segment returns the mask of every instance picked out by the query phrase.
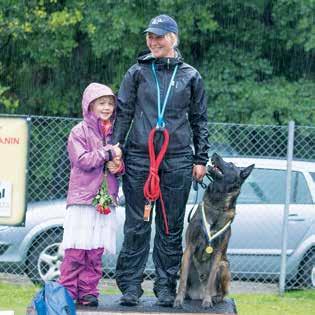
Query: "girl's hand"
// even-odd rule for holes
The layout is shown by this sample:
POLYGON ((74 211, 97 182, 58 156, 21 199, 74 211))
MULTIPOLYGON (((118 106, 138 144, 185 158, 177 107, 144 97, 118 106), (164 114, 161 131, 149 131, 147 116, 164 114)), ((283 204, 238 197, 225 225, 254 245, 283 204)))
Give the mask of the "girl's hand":
POLYGON ((113 151, 114 149, 115 154, 115 158, 121 158, 122 156, 122 151, 119 146, 119 143, 116 143, 118 144, 112 146, 113 151))

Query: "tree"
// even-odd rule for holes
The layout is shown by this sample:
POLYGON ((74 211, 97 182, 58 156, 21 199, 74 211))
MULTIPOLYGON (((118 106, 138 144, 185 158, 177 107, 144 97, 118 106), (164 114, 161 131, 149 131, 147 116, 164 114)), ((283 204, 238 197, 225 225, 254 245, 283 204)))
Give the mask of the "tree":
POLYGON ((101 1, 73 0, 32 0, 25 2, 14 0, 2 0, 0 4, 0 95, 0 105, 4 112, 64 116, 81 116, 80 100, 83 89, 92 81, 104 82, 117 91, 121 80, 128 67, 135 62, 138 53, 146 47, 142 32, 153 16, 163 13, 173 16, 179 24, 180 34, 180 49, 186 61, 196 67, 202 73, 209 98, 209 117, 211 121, 271 124, 286 124, 289 119, 295 119, 298 124, 314 124, 314 70, 315 35, 314 20, 315 4, 313 0, 256 0, 252 1, 236 0, 202 0, 193 3, 189 0, 105 0, 101 1))

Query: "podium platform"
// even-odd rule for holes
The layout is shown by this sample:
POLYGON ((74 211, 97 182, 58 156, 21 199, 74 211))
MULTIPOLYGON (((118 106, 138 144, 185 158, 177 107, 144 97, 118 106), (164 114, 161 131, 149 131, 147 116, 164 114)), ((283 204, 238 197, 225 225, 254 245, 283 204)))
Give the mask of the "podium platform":
POLYGON ((103 295, 99 297, 99 306, 96 308, 77 306, 77 315, 107 315, 111 314, 118 315, 128 315, 151 314, 170 314, 174 315, 179 314, 193 315, 200 314, 208 314, 217 315, 221 314, 230 315, 236 315, 237 313, 236 306, 233 299, 225 298, 223 302, 217 304, 212 308, 206 310, 201 307, 201 300, 185 300, 182 308, 163 307, 156 305, 157 299, 154 297, 142 296, 138 305, 133 307, 123 306, 118 303, 120 295, 103 295))

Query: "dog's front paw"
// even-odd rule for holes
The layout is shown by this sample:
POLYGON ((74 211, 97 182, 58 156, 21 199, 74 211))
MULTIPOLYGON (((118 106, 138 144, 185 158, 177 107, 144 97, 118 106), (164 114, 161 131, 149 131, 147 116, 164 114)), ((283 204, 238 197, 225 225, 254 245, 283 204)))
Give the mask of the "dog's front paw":
POLYGON ((202 307, 205 309, 212 308, 213 306, 212 298, 210 297, 205 297, 202 302, 202 307))
POLYGON ((177 295, 173 305, 174 308, 182 308, 183 302, 183 296, 179 295, 177 295))
POLYGON ((212 298, 213 304, 217 304, 222 302, 223 300, 223 295, 215 295, 217 296, 212 296, 212 298))

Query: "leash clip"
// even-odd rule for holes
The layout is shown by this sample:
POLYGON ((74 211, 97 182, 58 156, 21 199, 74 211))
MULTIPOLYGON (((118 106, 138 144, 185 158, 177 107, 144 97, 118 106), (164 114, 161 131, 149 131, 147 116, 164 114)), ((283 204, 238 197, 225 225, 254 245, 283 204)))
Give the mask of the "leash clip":
POLYGON ((163 121, 158 121, 156 125, 156 131, 158 131, 163 132, 165 129, 165 122, 163 121))

